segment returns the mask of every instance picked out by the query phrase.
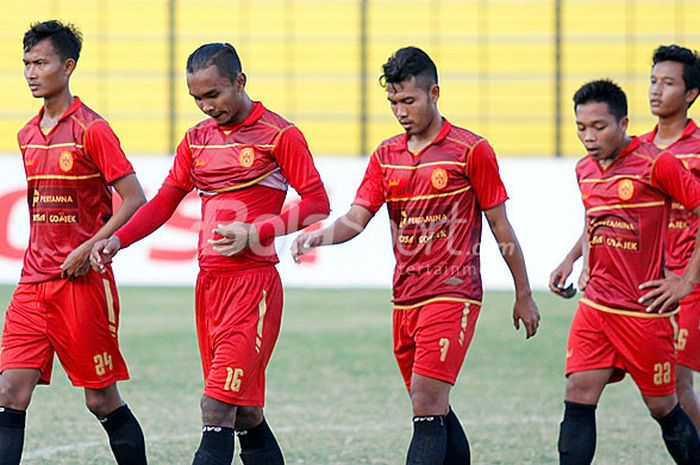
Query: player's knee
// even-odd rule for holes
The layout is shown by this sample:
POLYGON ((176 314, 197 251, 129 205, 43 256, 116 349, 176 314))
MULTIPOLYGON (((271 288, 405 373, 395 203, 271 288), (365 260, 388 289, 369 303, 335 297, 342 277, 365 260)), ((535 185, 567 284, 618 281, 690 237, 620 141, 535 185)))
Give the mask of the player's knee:
POLYGON ((259 425, 263 420, 263 409, 259 407, 239 407, 236 412, 235 425, 236 430, 245 430, 253 428, 259 425))
POLYGON ((204 425, 229 427, 233 428, 235 425, 235 420, 237 411, 237 407, 205 396, 203 396, 200 402, 200 404, 202 415, 202 420, 204 425))
POLYGON ((411 391, 411 398, 414 415, 422 416, 427 415, 446 415, 448 408, 446 399, 434 392, 426 390, 415 389, 411 391))
POLYGON ((105 417, 121 406, 122 402, 116 389, 111 389, 98 390, 86 390, 85 395, 85 404, 89 411, 98 417, 105 417))
POLYGON ((24 384, 0 375, 0 406, 2 406, 18 410, 26 410, 31 400, 33 386, 24 384))
POLYGON ((570 376, 566 384, 566 400, 584 404, 597 404, 600 393, 596 386, 579 379, 573 376, 570 376))
POLYGON ((678 402, 678 400, 675 395, 670 396, 657 397, 647 396, 644 397, 645 402, 651 414, 655 417, 659 418, 664 417, 671 412, 678 402))

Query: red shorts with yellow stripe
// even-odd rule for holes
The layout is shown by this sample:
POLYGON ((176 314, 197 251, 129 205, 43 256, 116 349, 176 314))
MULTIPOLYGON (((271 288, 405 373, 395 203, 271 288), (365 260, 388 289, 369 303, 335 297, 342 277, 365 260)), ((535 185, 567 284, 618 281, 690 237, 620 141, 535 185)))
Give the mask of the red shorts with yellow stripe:
POLYGON ((395 357, 407 388, 410 390, 412 373, 454 384, 455 383, 473 336, 480 309, 480 303, 475 301, 433 300, 416 306, 395 306, 393 316, 393 336, 395 357))
POLYGON ((614 367, 615 370, 610 382, 617 382, 624 378, 625 373, 629 373, 644 396, 663 396, 675 393, 675 369, 674 324, 671 316, 665 315, 627 312, 623 314, 595 309, 600 305, 582 299, 576 311, 570 328, 566 357, 566 376, 577 372, 614 367))
POLYGON ((283 292, 280 279, 274 265, 251 269, 232 271, 201 271, 197 279, 196 292, 196 323, 205 384, 204 395, 232 405, 241 406, 264 406, 265 392, 265 371, 271 356, 280 330, 283 301, 283 292))
POLYGON ((682 365, 696 371, 700 371, 700 284, 693 289, 692 293, 680 301, 680 312, 675 316, 678 324, 677 346, 677 364, 682 365))
POLYGON ((112 271, 108 269, 103 275, 91 270, 84 276, 72 280, 59 279, 37 283, 24 283, 17 286, 6 313, 0 348, 0 371, 24 368, 41 370, 40 383, 50 384, 54 354, 55 352, 73 385, 93 389, 100 389, 129 377, 126 365, 120 351, 117 337, 119 316, 119 301, 112 271))

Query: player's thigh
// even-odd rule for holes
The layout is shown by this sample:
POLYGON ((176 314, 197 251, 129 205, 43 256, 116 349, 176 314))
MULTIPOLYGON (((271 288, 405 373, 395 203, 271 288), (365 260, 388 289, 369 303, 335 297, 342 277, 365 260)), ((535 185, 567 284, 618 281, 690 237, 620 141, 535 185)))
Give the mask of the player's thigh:
POLYGON ((677 363, 694 371, 700 371, 700 292, 696 289, 688 296, 680 302, 680 311, 676 319, 678 325, 676 338, 677 358, 677 363))
MULTIPOLYGON (((621 370, 623 366, 619 360, 612 344, 605 332, 604 314, 580 302, 574 315, 570 328, 567 342, 565 375, 569 378, 576 373, 616 368, 621 370)), ((615 370, 609 381, 619 381, 624 373, 615 370)))
POLYGON ((416 352, 413 369, 413 373, 451 384, 455 383, 473 337, 481 306, 472 303, 445 301, 439 301, 423 306, 420 310, 415 335, 416 352))
POLYGON ((41 372, 40 383, 50 383, 54 350, 47 334, 48 325, 44 294, 45 283, 40 284, 19 284, 14 292, 6 313, 0 347, 0 372, 12 369, 35 369, 41 372))
POLYGON ((282 286, 279 276, 273 267, 266 268, 228 277, 218 277, 208 284, 204 313, 208 322, 206 330, 200 336, 204 336, 208 347, 207 353, 211 358, 202 362, 210 367, 205 374, 206 380, 205 395, 223 402, 239 406, 260 406, 264 405, 265 371, 274 348, 280 330, 283 300, 282 286))
POLYGON ((674 340, 674 326, 670 317, 654 318, 648 318, 606 314, 606 331, 617 352, 622 359, 626 370, 631 376, 644 396, 660 397, 675 394, 676 358, 674 340))
POLYGON ((102 389, 120 380, 128 379, 128 372, 119 347, 118 338, 119 302, 113 277, 110 272, 100 274, 92 270, 88 274, 74 280, 57 280, 51 292, 51 304, 49 308, 49 336, 64 369, 69 378, 74 385, 92 389, 102 389))

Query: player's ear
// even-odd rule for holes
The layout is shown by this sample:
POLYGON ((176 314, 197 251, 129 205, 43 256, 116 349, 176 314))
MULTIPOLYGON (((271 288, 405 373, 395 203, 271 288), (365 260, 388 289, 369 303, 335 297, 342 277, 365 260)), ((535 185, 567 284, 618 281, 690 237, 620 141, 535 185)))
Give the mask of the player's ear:
POLYGON ((247 82, 247 76, 242 72, 241 71, 235 79, 235 86, 237 91, 239 92, 243 92, 245 88, 245 86, 247 82))
POLYGON ((75 59, 71 58, 69 58, 64 62, 63 66, 64 70, 64 75, 69 76, 71 75, 75 68, 77 64, 75 59))
POLYGON ((700 89, 696 88, 686 90, 685 97, 686 102, 689 106, 697 98, 699 93, 700 93, 700 89))
POLYGON ((629 120, 628 116, 624 116, 620 119, 619 123, 620 129, 621 132, 626 133, 629 124, 629 120))
POLYGON ((429 95, 432 102, 433 103, 437 103, 438 100, 440 95, 440 89, 439 85, 435 84, 433 84, 430 89, 429 91, 429 95))

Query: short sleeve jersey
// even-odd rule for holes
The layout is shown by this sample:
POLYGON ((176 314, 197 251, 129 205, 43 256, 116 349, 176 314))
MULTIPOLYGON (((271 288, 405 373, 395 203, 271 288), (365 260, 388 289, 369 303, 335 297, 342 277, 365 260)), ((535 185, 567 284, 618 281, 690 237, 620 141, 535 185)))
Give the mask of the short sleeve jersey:
POLYGON ((96 234, 112 216, 112 194, 110 184, 134 171, 122 150, 118 139, 107 123, 96 113, 83 104, 77 96, 73 102, 50 131, 45 134, 40 127, 43 109, 18 132, 18 141, 23 159, 28 188, 27 197, 30 215, 30 239, 25 255, 20 283, 33 283, 58 278, 61 274, 60 266, 71 251, 96 234))
POLYGON ((354 203, 374 213, 385 203, 387 204, 392 233, 393 246, 396 263, 393 282, 394 302, 397 306, 412 306, 435 300, 482 301, 479 252, 481 233, 481 212, 506 202, 507 194, 500 177, 494 152, 485 139, 467 130, 456 127, 444 120, 441 130, 432 143, 415 155, 407 149, 407 135, 399 135, 384 141, 371 156, 364 178, 357 192, 354 203))
MULTIPOLYGON (((673 202, 668 227, 666 254, 666 267, 673 272, 682 274, 687 266, 694 249, 698 225, 698 220, 696 216, 689 212, 679 202, 673 202)), ((700 128, 690 119, 681 136, 673 143, 665 147, 658 147, 675 155, 681 162, 696 178, 700 180, 700 128)), ((642 141, 652 144, 658 128, 654 128, 654 130, 640 137, 642 141)))
POLYGON ((589 243, 589 257, 590 277, 582 301, 599 310, 636 316, 646 316, 644 305, 637 302, 644 292, 639 289, 639 285, 649 280, 662 279, 664 275, 664 247, 671 202, 675 201, 690 209, 700 204, 700 185, 672 154, 661 151, 653 145, 640 142, 639 138, 633 138, 623 152, 606 168, 588 155, 577 164, 576 172, 586 213, 587 238, 589 243))
POLYGON ((266 109, 261 102, 254 102, 249 115, 245 120, 235 125, 221 126, 210 118, 188 130, 178 148, 173 165, 164 183, 185 191, 196 189, 202 200, 202 219, 199 234, 198 258, 201 269, 244 269, 279 262, 273 245, 259 249, 248 248, 232 257, 227 257, 213 250, 208 241, 214 238, 212 231, 217 225, 238 221, 250 224, 281 213, 289 184, 301 195, 324 186, 314 165, 311 153, 301 131, 294 125, 275 113, 266 109))

